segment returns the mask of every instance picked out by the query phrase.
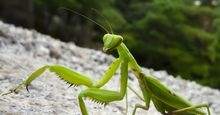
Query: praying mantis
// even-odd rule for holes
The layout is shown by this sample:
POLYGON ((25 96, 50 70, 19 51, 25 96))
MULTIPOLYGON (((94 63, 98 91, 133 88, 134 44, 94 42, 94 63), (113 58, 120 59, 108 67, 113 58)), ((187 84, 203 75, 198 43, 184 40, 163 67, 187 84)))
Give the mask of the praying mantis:
POLYGON ((205 112, 199 108, 203 107, 207 108, 207 114, 210 115, 209 105, 205 104, 193 105, 178 94, 173 91, 163 84, 158 80, 144 73, 142 69, 138 64, 134 57, 129 51, 129 50, 123 42, 123 37, 112 33, 108 33, 103 36, 103 41, 104 45, 103 48, 103 52, 108 53, 116 49, 120 57, 114 60, 107 70, 102 78, 97 83, 93 83, 92 79, 86 76, 69 69, 63 66, 57 65, 46 65, 38 69, 34 72, 25 80, 20 84, 13 88, 7 93, 3 94, 4 95, 11 94, 9 93, 17 92, 22 86, 26 86, 27 91, 29 92, 28 87, 32 81, 41 75, 45 70, 49 70, 49 71, 54 73, 60 78, 70 84, 71 87, 72 85, 79 86, 86 86, 87 88, 79 93, 78 98, 80 108, 82 115, 88 115, 88 111, 87 111, 85 103, 83 99, 88 98, 98 103, 106 105, 111 102, 118 101, 123 99, 127 93, 127 87, 138 96, 146 105, 136 104, 131 115, 135 115, 137 109, 141 109, 148 110, 150 106, 150 102, 152 101, 155 107, 161 114, 166 115, 206 115, 206 112, 205 112), (114 74, 120 67, 120 91, 114 91, 102 89, 100 88, 103 86, 114 76, 114 74), (130 68, 132 72, 138 80, 139 84, 142 94, 137 93, 133 88, 128 85, 128 68, 130 68))

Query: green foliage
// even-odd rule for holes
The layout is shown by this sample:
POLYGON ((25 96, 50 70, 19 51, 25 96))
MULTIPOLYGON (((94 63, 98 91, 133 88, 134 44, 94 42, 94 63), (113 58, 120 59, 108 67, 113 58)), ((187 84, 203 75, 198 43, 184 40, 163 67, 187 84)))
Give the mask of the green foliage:
MULTIPOLYGON (((217 76, 220 75, 218 67, 218 51, 217 51, 219 35, 217 35, 216 31, 219 31, 219 17, 216 12, 217 8, 213 8, 206 6, 196 6, 193 4, 189 4, 189 2, 181 2, 173 0, 156 0, 147 4, 142 4, 142 7, 146 7, 145 12, 143 12, 137 16, 141 18, 133 19, 131 23, 132 31, 132 36, 134 40, 139 43, 126 42, 130 47, 131 51, 138 57, 138 61, 147 66, 156 69, 164 69, 173 74, 180 75, 185 78, 195 80, 203 84, 210 85, 217 88, 220 88, 219 81, 217 76), (215 24, 213 27, 212 23, 215 24)), ((134 5, 130 5, 131 10, 134 5)), ((128 41, 132 41, 130 37, 128 41)))

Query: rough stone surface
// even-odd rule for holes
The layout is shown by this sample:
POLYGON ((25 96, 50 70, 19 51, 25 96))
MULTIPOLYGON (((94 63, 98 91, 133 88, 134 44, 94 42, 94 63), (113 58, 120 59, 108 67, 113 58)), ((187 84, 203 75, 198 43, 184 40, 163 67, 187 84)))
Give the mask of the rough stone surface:
MULTIPOLYGON (((0 93, 5 93, 9 89, 20 83, 35 70, 47 64, 58 65, 62 65, 91 78, 95 81, 98 81, 103 76, 105 71, 114 59, 114 58, 99 51, 78 47, 72 43, 64 43, 54 39, 49 36, 41 34, 33 30, 29 30, 6 24, 0 21, 0 93)), ((0 96, 0 114, 3 115, 75 115, 81 115, 78 103, 77 96, 81 90, 85 89, 87 87, 74 87, 68 88, 68 85, 57 77, 52 72, 46 71, 29 86, 30 93, 27 92, 24 87, 16 94, 11 94, 4 96, 0 96)), ((205 103, 209 104, 213 115, 220 115, 220 91, 199 85, 194 82, 183 80, 179 77, 175 78, 164 71, 155 71, 151 69, 144 69, 145 73, 155 77, 175 91, 179 93, 195 104, 205 103)), ((85 100, 86 105, 90 114, 91 115, 121 115, 125 113, 125 100, 110 103, 110 104, 105 107, 92 102, 89 100, 85 100)), ((103 87, 104 89, 119 90, 119 70, 111 81, 103 87)), ((144 104, 130 91, 128 91, 129 109, 129 115, 130 115, 134 107, 135 103, 139 103, 144 104)), ((160 115, 151 103, 150 111, 146 111, 138 109, 137 115, 160 115)), ((129 71, 129 84, 140 93, 138 82, 135 77, 129 71)))

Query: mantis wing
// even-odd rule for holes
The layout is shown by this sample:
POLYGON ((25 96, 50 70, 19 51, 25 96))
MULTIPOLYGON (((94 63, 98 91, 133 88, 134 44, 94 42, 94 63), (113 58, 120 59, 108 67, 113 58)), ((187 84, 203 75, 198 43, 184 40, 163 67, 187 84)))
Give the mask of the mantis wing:
MULTIPOLYGON (((171 112, 176 110, 177 109, 173 107, 169 105, 168 105, 163 102, 159 100, 155 97, 153 95, 152 100, 153 104, 154 103, 156 109, 163 114, 166 114, 166 112, 171 112)), ((180 113, 177 114, 179 115, 195 115, 195 114, 187 112, 182 113, 184 112, 180 113)))
MULTIPOLYGON (((144 77, 144 83, 145 81, 148 87, 148 88, 152 94, 152 98, 153 97, 157 100, 161 101, 161 102, 165 104, 161 105, 162 104, 157 104, 155 105, 159 107, 157 109, 161 110, 162 112, 162 108, 166 108, 164 109, 169 112, 173 110, 172 109, 176 110, 184 108, 193 106, 190 102, 186 100, 179 95, 175 93, 170 89, 168 88, 164 85, 158 80, 154 78, 146 76, 146 75, 142 73, 142 74, 144 77)), ((194 109, 190 109, 192 110, 188 111, 188 115, 189 113, 198 114, 203 114, 205 115, 205 111, 204 113, 201 109, 196 108, 194 109)))

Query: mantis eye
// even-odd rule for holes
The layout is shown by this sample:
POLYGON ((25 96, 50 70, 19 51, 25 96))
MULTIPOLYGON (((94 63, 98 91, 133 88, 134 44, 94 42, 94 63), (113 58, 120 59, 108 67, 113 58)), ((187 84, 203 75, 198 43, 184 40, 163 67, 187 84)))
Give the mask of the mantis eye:
POLYGON ((122 42, 123 41, 123 37, 119 35, 109 34, 105 34, 103 38, 104 45, 103 50, 103 51, 107 53, 113 50, 119 46, 122 42))

